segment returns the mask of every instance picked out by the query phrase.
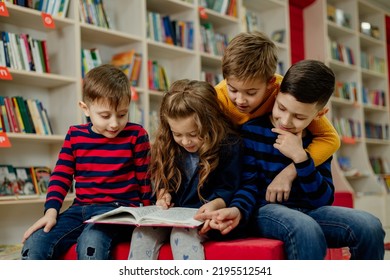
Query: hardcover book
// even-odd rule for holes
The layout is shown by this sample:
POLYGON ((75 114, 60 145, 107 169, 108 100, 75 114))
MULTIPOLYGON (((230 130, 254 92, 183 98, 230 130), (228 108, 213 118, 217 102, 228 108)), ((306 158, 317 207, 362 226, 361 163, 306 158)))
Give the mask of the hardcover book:
POLYGON ((194 208, 174 207, 168 209, 164 209, 158 206, 128 207, 121 206, 121 207, 115 209, 100 215, 95 216, 84 222, 89 223, 123 224, 142 226, 152 226, 175 227, 183 227, 194 228, 204 223, 193 218, 198 210, 194 208))

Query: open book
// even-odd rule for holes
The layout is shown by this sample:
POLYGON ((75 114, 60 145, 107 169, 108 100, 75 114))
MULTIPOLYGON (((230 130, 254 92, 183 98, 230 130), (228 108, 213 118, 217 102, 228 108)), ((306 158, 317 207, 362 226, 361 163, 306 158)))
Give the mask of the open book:
POLYGON ((193 218, 198 209, 179 207, 174 207, 167 209, 163 209, 158 206, 130 207, 125 207, 121 206, 121 207, 93 217, 85 222, 88 223, 97 223, 120 224, 126 224, 140 226, 156 226, 179 227, 185 227, 194 228, 204 223, 193 218))

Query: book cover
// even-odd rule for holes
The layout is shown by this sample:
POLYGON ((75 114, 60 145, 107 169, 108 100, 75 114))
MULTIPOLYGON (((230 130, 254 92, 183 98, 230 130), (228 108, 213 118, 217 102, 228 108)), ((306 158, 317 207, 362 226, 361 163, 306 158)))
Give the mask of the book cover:
POLYGON ((16 118, 16 115, 12 101, 10 97, 4 97, 4 100, 7 113, 9 122, 10 122, 11 131, 9 132, 14 132, 18 133, 21 132, 19 127, 18 122, 16 118))
POLYGON ((38 196, 37 187, 32 172, 33 174, 33 169, 30 167, 20 167, 14 166, 15 171, 17 180, 19 187, 18 199, 37 198, 38 196))
POLYGON ((26 131, 22 117, 22 116, 19 105, 15 97, 11 97, 10 100, 11 101, 14 108, 15 115, 20 129, 20 132, 25 133, 26 131))
POLYGON ((130 80, 132 72, 132 71, 134 64, 135 51, 133 48, 132 50, 124 52, 118 53, 112 56, 111 63, 113 65, 123 71, 130 80))
POLYGON ((27 102, 28 107, 30 111, 36 134, 42 135, 46 134, 45 133, 43 126, 43 120, 42 120, 39 112, 37 107, 37 103, 32 99, 28 99, 27 102))
POLYGON ((43 166, 34 166, 33 169, 33 178, 35 177, 36 182, 33 182, 36 184, 39 194, 46 194, 47 192, 48 187, 51 173, 51 169, 49 167, 43 166))
POLYGON ((20 109, 21 114, 22 118, 25 128, 26 133, 33 133, 33 125, 31 122, 24 99, 20 96, 15 96, 16 100, 20 109))
POLYGON ((9 121, 8 117, 5 104, 4 97, 2 96, 0 96, 0 115, 2 115, 3 127, 3 131, 6 132, 11 132, 10 123, 9 124, 10 120, 9 121))
POLYGON ((46 71, 44 72, 49 73, 51 72, 50 68, 49 57, 49 53, 47 47, 47 42, 46 40, 42 40, 40 43, 41 48, 42 50, 42 54, 43 60, 45 67, 46 71))
POLYGON ((7 32, 3 31, 1 32, 1 36, 3 44, 5 59, 6 65, 4 66, 9 67, 11 67, 10 55, 9 51, 10 53, 9 47, 10 49, 9 42, 7 32))
POLYGON ((174 227, 183 227, 194 228, 204 223, 203 221, 199 221, 192 218, 197 213, 198 209, 181 207, 174 207, 167 209, 163 209, 158 206, 132 207, 126 207, 122 206, 108 212, 93 217, 85 222, 88 223, 97 223, 120 224, 126 224, 140 226, 151 226, 174 227))
POLYGON ((0 66, 7 67, 6 59, 5 54, 4 45, 3 41, 0 36, 0 66))
POLYGON ((16 195, 19 191, 19 187, 17 182, 15 170, 12 165, 0 165, 0 200, 16 199, 16 195))

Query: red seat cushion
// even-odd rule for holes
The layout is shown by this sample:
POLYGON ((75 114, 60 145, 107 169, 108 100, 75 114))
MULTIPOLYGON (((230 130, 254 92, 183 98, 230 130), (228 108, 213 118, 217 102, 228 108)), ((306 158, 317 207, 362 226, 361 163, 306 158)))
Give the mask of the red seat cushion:
MULTIPOLYGON (((226 241, 209 241, 204 243, 205 253, 205 258, 208 260, 269 260, 284 259, 283 241, 275 240, 264 238, 247 238, 245 239, 241 239, 226 241)), ((130 246, 129 242, 123 242, 114 247, 113 254, 113 258, 119 260, 127 260, 130 246)), ((159 259, 162 260, 172 260, 173 256, 169 244, 164 244, 160 250, 159 259)), ((76 245, 74 245, 60 258, 67 260, 77 260, 76 245)))
MULTIPOLYGON (((204 243, 205 253, 206 260, 272 260, 285 259, 283 244, 281 241, 264 238, 245 238, 247 239, 242 239, 227 241, 209 241, 204 243)), ((114 247, 113 254, 113 258, 117 260, 127 260, 130 247, 130 242, 123 242, 114 247)), ((333 249, 329 249, 325 259, 328 260, 336 260, 349 259, 349 255, 346 248, 337 248, 333 249)), ((162 260, 172 260, 173 256, 169 244, 164 244, 160 250, 159 259, 162 260)), ((77 260, 76 245, 74 245, 60 258, 64 260, 77 260)))

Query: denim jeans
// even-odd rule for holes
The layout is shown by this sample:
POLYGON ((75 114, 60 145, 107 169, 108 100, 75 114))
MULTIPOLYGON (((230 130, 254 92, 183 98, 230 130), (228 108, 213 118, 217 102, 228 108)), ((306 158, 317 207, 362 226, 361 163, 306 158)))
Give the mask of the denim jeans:
POLYGON ((292 209, 279 204, 267 204, 256 211, 254 218, 255 233, 260 236, 274 239, 283 240, 287 259, 296 260, 323 260, 326 255, 326 248, 350 247, 351 259, 357 259, 366 260, 373 259, 378 260, 384 258, 384 241, 385 233, 381 223, 378 218, 366 212, 344 207, 330 206, 324 206, 314 210, 302 209, 292 209))
POLYGON ((43 232, 43 228, 36 231, 25 241, 22 251, 22 260, 42 260, 57 259, 67 251, 71 246, 77 242, 77 251, 78 259, 85 260, 99 260, 110 259, 112 246, 115 242, 125 238, 130 240, 133 227, 128 226, 101 224, 85 224, 84 221, 94 216, 114 209, 118 207, 115 203, 103 205, 72 206, 58 216, 56 225, 47 233, 43 232))

